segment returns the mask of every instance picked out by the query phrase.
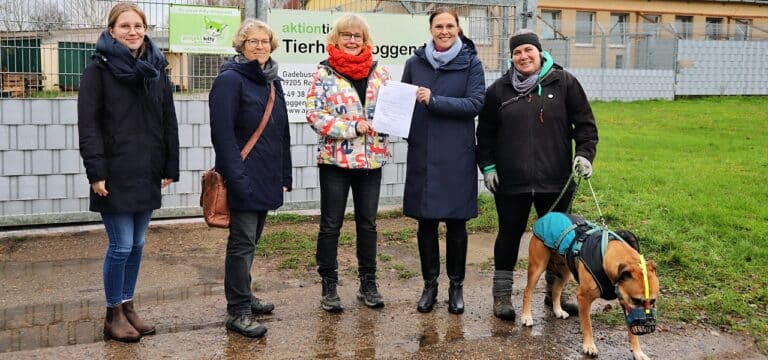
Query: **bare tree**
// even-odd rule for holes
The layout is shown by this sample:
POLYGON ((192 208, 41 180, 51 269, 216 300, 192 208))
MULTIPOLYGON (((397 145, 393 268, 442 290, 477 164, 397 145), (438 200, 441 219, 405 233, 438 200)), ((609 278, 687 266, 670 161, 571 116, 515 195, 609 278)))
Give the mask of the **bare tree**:
POLYGON ((32 10, 29 21, 31 30, 43 30, 47 31, 63 29, 69 21, 69 18, 65 12, 55 3, 50 2, 46 2, 32 10))
POLYGON ((30 5, 28 0, 0 0, 0 22, 5 30, 10 31, 23 31, 27 29, 28 22, 29 5, 30 5))
POLYGON ((96 28, 106 26, 108 13, 111 8, 117 1, 93 0, 67 0, 65 3, 68 8, 66 12, 73 18, 72 27, 85 28, 96 28))

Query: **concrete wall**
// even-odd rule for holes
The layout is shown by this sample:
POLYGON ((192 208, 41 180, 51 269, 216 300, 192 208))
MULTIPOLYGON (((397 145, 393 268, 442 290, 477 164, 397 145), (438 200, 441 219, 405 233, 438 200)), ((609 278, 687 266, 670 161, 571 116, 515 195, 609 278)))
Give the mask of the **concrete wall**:
POLYGON ((678 67, 676 95, 768 95, 768 41, 722 41, 682 40, 678 43, 678 67))

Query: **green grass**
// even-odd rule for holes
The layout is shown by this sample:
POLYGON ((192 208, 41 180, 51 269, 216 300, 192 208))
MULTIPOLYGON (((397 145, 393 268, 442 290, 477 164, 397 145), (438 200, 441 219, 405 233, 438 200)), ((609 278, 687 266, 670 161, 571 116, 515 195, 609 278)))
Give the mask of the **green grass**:
MULTIPOLYGON (((598 120, 600 139, 592 183, 609 227, 630 229, 639 236, 643 252, 656 262, 662 286, 663 316, 684 320, 697 320, 748 331, 757 337, 759 345, 765 346, 765 335, 768 331, 768 194, 765 187, 768 170, 768 100, 764 97, 717 97, 673 101, 652 101, 628 103, 593 103, 593 109, 598 120)), ((582 182, 573 211, 596 220, 598 215, 587 184, 582 182)))
POLYGON ((395 270, 398 275, 399 279, 409 279, 419 275, 419 272, 410 269, 404 265, 400 264, 392 264, 391 267, 395 270))

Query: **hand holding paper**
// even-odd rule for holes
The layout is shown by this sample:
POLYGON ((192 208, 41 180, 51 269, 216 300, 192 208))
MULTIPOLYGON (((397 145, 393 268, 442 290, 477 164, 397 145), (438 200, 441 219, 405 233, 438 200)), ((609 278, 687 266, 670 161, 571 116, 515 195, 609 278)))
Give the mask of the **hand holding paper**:
POLYGON ((377 132, 407 138, 410 130, 411 121, 416 101, 417 86, 396 81, 388 80, 379 90, 373 121, 373 125, 377 132))

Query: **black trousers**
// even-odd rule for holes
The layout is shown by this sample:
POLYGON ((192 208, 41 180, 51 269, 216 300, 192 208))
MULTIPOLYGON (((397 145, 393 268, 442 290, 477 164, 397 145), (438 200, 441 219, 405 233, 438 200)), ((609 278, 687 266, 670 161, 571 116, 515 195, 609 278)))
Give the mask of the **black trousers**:
MULTIPOLYGON (((465 271, 468 237, 466 227, 466 220, 444 220, 447 229, 446 234, 446 269, 450 280, 457 282, 462 282, 465 276, 465 271)), ((418 219, 418 227, 417 238, 423 278, 426 281, 432 281, 438 279, 440 268, 438 238, 438 226, 441 220, 435 219, 418 219)))
MULTIPOLYGON (((499 231, 495 240, 494 251, 495 270, 513 271, 518 259, 518 254, 521 238, 525 231, 527 225, 531 207, 535 207, 538 218, 545 215, 557 198, 560 193, 525 193, 509 195, 494 194, 496 208, 498 216, 499 231)), ((572 198, 573 192, 566 192, 552 211, 567 212, 572 198)))
POLYGON ((227 303, 227 310, 230 315, 251 314, 250 304, 252 295, 251 284, 251 275, 250 271, 253 263, 255 249, 263 230, 266 217, 266 211, 241 211, 230 209, 230 224, 225 261, 225 279, 224 284, 227 303))
POLYGON ((319 171, 321 198, 321 205, 320 226, 317 245, 316 260, 318 267, 318 273, 324 278, 338 279, 338 265, 337 258, 338 242, 342 225, 349 192, 351 187, 353 197, 355 222, 356 226, 356 246, 359 275, 376 273, 377 235, 376 218, 378 206, 382 172, 381 168, 375 169, 347 169, 329 165, 320 165, 319 171))

